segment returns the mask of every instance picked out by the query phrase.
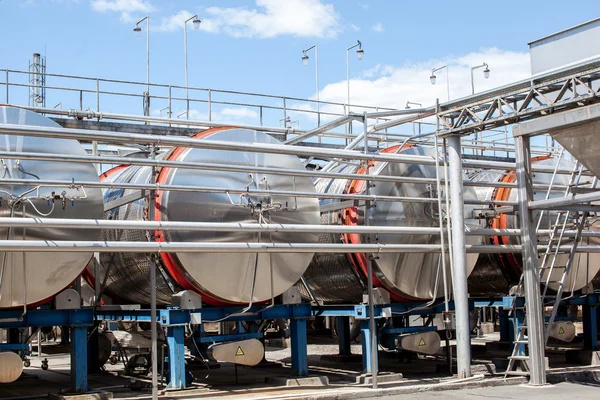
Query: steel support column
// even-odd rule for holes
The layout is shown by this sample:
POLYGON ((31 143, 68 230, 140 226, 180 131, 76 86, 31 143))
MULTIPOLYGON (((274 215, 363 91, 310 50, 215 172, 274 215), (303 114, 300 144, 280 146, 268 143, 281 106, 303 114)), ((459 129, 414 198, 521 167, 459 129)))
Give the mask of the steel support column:
POLYGON ((463 170, 461 152, 461 138, 457 136, 451 136, 447 138, 448 144, 450 189, 452 238, 453 276, 453 295, 455 304, 456 320, 457 366, 457 371, 459 378, 471 377, 470 318, 467 283, 465 235, 464 224, 463 170))
POLYGON ((186 387, 185 370, 185 361, 184 354, 185 350, 184 341, 184 326, 173 326, 167 328, 167 341, 169 352, 169 382, 166 389, 182 389, 186 387))
POLYGON ((292 370, 298 376, 308 376, 307 344, 306 320, 302 319, 292 319, 290 325, 291 350, 292 370))
POLYGON ((545 327, 541 300, 536 232, 532 224, 533 219, 529 204, 533 199, 530 147, 529 136, 515 136, 516 171, 517 177, 519 212, 520 219, 524 283, 526 310, 530 374, 530 385, 546 385, 545 356, 545 327))
POLYGON ((88 376, 87 343, 87 326, 73 326, 71 329, 70 358, 71 362, 71 391, 77 393, 87 392, 88 388, 88 376))

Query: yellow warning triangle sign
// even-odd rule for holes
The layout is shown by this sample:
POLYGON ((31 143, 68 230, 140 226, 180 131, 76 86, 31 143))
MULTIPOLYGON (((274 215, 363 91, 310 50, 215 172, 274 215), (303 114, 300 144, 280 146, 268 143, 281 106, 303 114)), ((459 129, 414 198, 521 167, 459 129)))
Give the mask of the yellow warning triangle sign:
POLYGON ((421 338, 419 342, 418 346, 425 346, 426 344, 423 338, 421 338))
POLYGON ((559 328, 559 330, 558 334, 565 334, 565 332, 562 326, 559 328))
POLYGON ((241 346, 238 346, 238 348, 235 354, 235 356, 244 356, 245 354, 242 349, 241 346))

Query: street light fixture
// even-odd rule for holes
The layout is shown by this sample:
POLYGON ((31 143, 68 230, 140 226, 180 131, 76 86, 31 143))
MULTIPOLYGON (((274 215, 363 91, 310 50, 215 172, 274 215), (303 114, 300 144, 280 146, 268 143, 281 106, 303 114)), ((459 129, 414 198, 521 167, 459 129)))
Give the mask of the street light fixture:
POLYGON ((450 99, 449 80, 448 70, 448 66, 444 64, 444 66, 437 68, 432 69, 431 75, 430 78, 431 84, 434 85, 436 84, 437 76, 436 78, 435 72, 436 72, 445 68, 446 70, 446 74, 447 92, 448 102, 450 99))
POLYGON ((483 72, 485 79, 488 79, 490 74, 490 70, 488 64, 484 62, 480 65, 475 66, 471 68, 471 78, 472 94, 476 93, 475 92, 474 87, 474 70, 477 69, 481 68, 485 68, 483 72))
POLYGON ((362 44, 360 40, 357 40, 357 43, 347 48, 346 67, 347 65, 347 94, 348 114, 350 111, 350 92, 349 69, 349 51, 354 48, 358 47, 357 52, 356 50, 357 58, 358 60, 362 60, 364 57, 364 51, 362 48, 362 44))
POLYGON ((187 46, 187 23, 191 20, 195 29, 199 29, 201 21, 198 17, 198 15, 194 15, 184 21, 184 46, 185 68, 185 75, 186 97, 186 118, 189 119, 189 95, 188 72, 188 67, 187 46))
POLYGON ((308 64, 309 57, 306 53, 314 48, 315 55, 316 77, 316 91, 317 113, 317 123, 320 127, 320 111, 319 92, 318 69, 318 45, 316 44, 303 50, 303 54, 302 59, 303 65, 307 66, 308 64))

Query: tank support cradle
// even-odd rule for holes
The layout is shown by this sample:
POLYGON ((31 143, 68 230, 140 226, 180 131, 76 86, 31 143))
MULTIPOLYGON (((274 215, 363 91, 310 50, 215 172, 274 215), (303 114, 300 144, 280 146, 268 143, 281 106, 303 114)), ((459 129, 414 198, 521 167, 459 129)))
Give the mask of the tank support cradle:
MULTIPOLYGON (((92 326, 94 321, 94 313, 92 308, 59 310, 43 309, 29 310, 24 316, 22 311, 0 311, 0 328, 15 332, 20 329, 31 327, 56 326, 66 327, 70 329, 71 384, 70 391, 78 393, 86 392, 88 388, 87 341, 88 327, 92 326)), ((29 345, 20 342, 14 333, 9 336, 9 343, 0 345, 0 351, 28 351, 29 345)))

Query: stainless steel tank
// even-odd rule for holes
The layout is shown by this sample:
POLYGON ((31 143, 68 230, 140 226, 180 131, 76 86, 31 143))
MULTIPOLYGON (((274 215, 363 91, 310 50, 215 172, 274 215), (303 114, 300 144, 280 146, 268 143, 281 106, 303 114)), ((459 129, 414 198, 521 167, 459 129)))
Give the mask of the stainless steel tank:
MULTIPOLYGON (((380 253, 373 262, 374 284, 387 290, 395 301, 426 300, 443 296, 443 285, 440 253, 380 253)), ((304 277, 306 284, 316 299, 325 302, 355 302, 360 301, 366 279, 367 259, 371 254, 360 254, 344 255, 316 254, 304 277)), ((438 227, 438 203, 417 203, 406 201, 394 202, 378 202, 370 213, 370 225, 387 226, 438 227)), ((369 192, 378 196, 392 196, 438 198, 435 185, 416 183, 378 182, 369 192)), ((371 174, 419 178, 436 178, 435 166, 404 163, 376 162, 372 164, 371 174)), ((363 193, 365 189, 365 180, 326 179, 316 182, 318 191, 336 193, 363 193)), ((364 223, 363 207, 352 207, 337 211, 324 212, 322 216, 322 223, 349 225, 360 225, 364 223)), ((439 235, 380 234, 376 239, 373 234, 369 240, 385 244, 439 244, 439 235)), ((368 243, 368 235, 346 234, 342 235, 322 235, 320 241, 334 243, 368 243)), ((390 153, 397 152, 408 155, 436 156, 434 149, 415 147, 400 149, 396 146, 382 151, 390 153)), ((472 207, 467 204, 465 212, 467 226, 477 226, 479 221, 470 219, 472 207)), ((470 253, 467 257, 467 274, 472 270, 478 257, 470 253)), ((363 168, 344 166, 338 168, 342 172, 365 173, 363 168)), ((475 199, 476 195, 473 189, 465 187, 464 199, 475 199)), ((469 236, 466 243, 477 245, 480 241, 479 237, 469 236)), ((305 297, 309 298, 309 292, 300 284, 305 297)), ((447 264, 447 276, 450 277, 449 261, 447 264)), ((322 205, 331 204, 323 200, 322 205)), ((444 172, 440 167, 440 177, 444 172)))
MULTIPOLYGON (((30 252, 26 253, 8 252, 0 254, 0 308, 6 308, 44 303, 71 284, 81 274, 93 253, 70 252, 30 252)), ((82 188, 7 185, 0 182, 0 193, 1 199, 0 216, 5 217, 67 218, 100 219, 104 215, 101 189, 82 188)), ((96 170, 92 164, 61 162, 3 159, 1 175, 4 179, 98 181, 96 170)), ((81 156, 87 153, 77 140, 9 135, 0 135, 0 150, 9 151, 81 156)), ((4 239, 45 240, 99 240, 99 230, 81 229, 73 230, 53 228, 0 229, 0 237, 4 239)), ((37 113, 11 107, 0 106, 0 123, 8 124, 59 127, 55 122, 37 113)))
MULTIPOLYGON (((483 290, 490 290, 489 285, 491 281, 489 278, 492 274, 498 278, 493 281, 502 289, 518 282, 522 269, 522 259, 520 254, 492 254, 481 255, 475 272, 482 277, 483 287, 472 288, 479 292, 483 290), (505 279, 503 284, 500 275, 505 279)), ((564 280, 564 291, 578 290, 588 285, 600 271, 600 254, 594 253, 576 253, 574 261, 569 274, 564 280)), ((550 268, 553 258, 552 253, 548 258, 540 279, 542 283, 548 281, 548 289, 557 290, 564 273, 568 258, 568 254, 559 254, 556 260, 549 279, 550 268)), ((517 191, 510 188, 500 188, 482 187, 477 189, 479 198, 487 200, 502 200, 517 201, 517 191)), ((471 179, 481 182, 516 182, 515 171, 485 171, 478 174, 471 179)), ((520 228, 518 215, 500 213, 491 222, 491 228, 509 229, 520 228)), ((556 223, 558 211, 545 211, 539 223, 540 229, 552 230, 556 223)), ((520 236, 493 236, 487 238, 487 242, 493 244, 520 244, 520 236)), ((532 165, 545 166, 555 168, 558 162, 558 158, 543 156, 532 159, 532 165)), ((552 182, 552 173, 545 173, 535 172, 533 176, 533 183, 548 185, 552 182)), ((565 186, 569 184, 571 176, 567 174, 556 174, 553 185, 565 186)), ((574 170, 575 162, 562 158, 559 165, 560 170, 574 170)), ((593 219, 588 219, 588 224, 584 229, 595 230, 600 229, 600 221, 593 219)), ((583 238, 581 245, 600 245, 600 238, 583 238)), ((563 197, 565 193, 564 189, 553 189, 550 193, 550 198, 563 197)), ((547 190, 534 190, 534 199, 538 200, 546 198, 547 190)), ((533 211, 533 222, 537 225, 540 218, 540 211, 533 211)), ((549 241, 548 237, 538 236, 538 243, 545 246, 549 241)), ((562 245, 573 245, 573 238, 563 238, 562 245)), ((573 229, 571 225, 575 220, 570 214, 567 224, 567 229, 573 229)), ((581 176, 580 184, 591 181, 591 177, 581 176)), ((557 231, 559 233, 565 218, 560 220, 557 231)), ((540 253, 539 260, 541 266, 544 253, 540 253)), ((557 232, 554 243, 558 237, 557 232)))
MULTIPOLYGON (((156 219, 164 221, 229 222, 256 223, 259 217, 257 208, 251 210, 248 203, 262 204, 262 221, 289 224, 319 224, 319 207, 317 198, 302 198, 278 196, 268 197, 252 196, 252 190, 272 190, 316 192, 311 179, 307 177, 294 177, 253 172, 253 166, 302 170, 304 166, 297 156, 252 152, 175 148, 164 157, 169 160, 231 165, 247 167, 248 173, 165 168, 160 170, 157 181, 165 185, 187 185, 248 190, 250 197, 217 193, 161 191, 155 203, 156 219)), ((201 294, 204 302, 216 305, 262 302, 279 295, 295 284, 305 271, 313 255, 309 253, 272 253, 264 254, 215 252, 211 253, 193 253, 161 254, 158 267, 158 304, 169 304, 171 294, 181 288, 193 290, 201 294)), ((148 255, 125 253, 121 254, 102 254, 101 279, 108 271, 106 293, 111 297, 130 302, 148 304, 150 300, 149 272, 152 265, 148 255)), ((236 232, 158 231, 154 240, 181 242, 280 242, 314 243, 319 238, 317 234, 281 232, 263 234, 260 238, 258 233, 236 232)), ((196 138, 242 143, 281 143, 267 134, 238 128, 215 128, 196 134, 196 138)), ((152 170, 148 167, 130 166, 116 168, 103 174, 103 179, 118 182, 149 183, 152 170)), ((106 213, 105 218, 143 220, 149 216, 142 199, 106 213)), ((103 234, 106 240, 148 241, 144 231, 118 231, 106 230, 103 234)), ((129 190, 111 189, 104 192, 105 202, 130 194, 129 190)))

